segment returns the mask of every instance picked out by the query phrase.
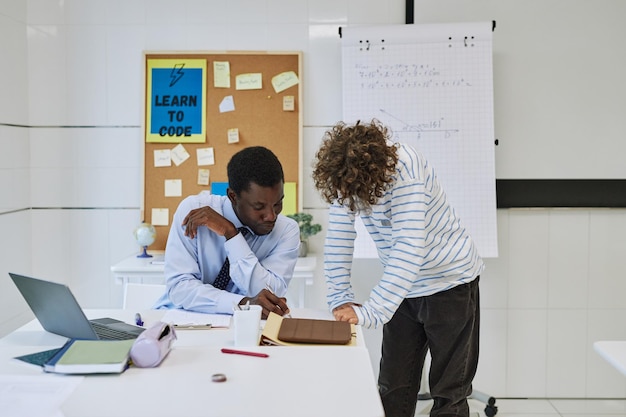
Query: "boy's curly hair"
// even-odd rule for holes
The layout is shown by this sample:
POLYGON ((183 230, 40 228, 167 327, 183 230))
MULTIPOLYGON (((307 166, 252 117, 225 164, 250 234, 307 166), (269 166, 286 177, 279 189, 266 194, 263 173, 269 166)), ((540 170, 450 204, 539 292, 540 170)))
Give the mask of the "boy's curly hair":
POLYGON ((314 171, 312 175, 315 186, 325 201, 331 203, 336 200, 339 204, 346 205, 352 211, 367 210, 384 195, 387 185, 393 181, 393 175, 398 160, 397 151, 397 145, 388 143, 389 135, 389 130, 375 119, 370 122, 363 124, 358 120, 352 127, 341 121, 325 133, 320 147, 316 154, 313 166, 314 171))

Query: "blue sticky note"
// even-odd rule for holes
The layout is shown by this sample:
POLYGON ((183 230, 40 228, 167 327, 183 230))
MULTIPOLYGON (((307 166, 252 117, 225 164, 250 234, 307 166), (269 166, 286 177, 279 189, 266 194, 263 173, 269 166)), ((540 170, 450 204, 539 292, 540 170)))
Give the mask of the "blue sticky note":
POLYGON ((228 183, 226 182, 213 182, 211 185, 211 194, 216 195, 221 195, 226 196, 227 194, 228 183))

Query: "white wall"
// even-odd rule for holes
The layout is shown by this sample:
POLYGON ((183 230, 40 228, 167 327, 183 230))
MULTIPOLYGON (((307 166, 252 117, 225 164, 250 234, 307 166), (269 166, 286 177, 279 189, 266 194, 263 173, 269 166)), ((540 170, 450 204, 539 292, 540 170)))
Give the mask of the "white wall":
POLYGON ((623 277, 623 255, 625 251, 626 211, 606 209, 515 209, 498 211, 500 258, 487 260, 487 269, 481 279, 483 317, 480 372, 476 382, 477 388, 515 397, 625 397, 626 386, 623 376, 614 371, 593 350, 592 345, 595 340, 626 339, 625 308, 626 281, 623 277))
POLYGON ((626 177, 626 165, 623 160, 626 149, 623 133, 626 129, 626 83, 620 81, 626 69, 626 54, 620 53, 626 30, 623 19, 626 14, 626 1, 616 0, 416 0, 415 23, 443 21, 496 21, 493 39, 493 52, 496 135, 500 142, 496 149, 496 176, 500 179, 622 179, 626 177))
POLYGON ((31 264, 31 245, 30 208, 29 131, 24 127, 28 121, 28 112, 27 99, 28 93, 27 70, 26 3, 18 0, 0 2, 0 54, 2 61, 0 68, 0 336, 14 328, 15 324, 27 320, 30 316, 7 273, 10 270, 30 272, 31 264))
MULTIPOLYGON (((303 50, 305 207, 324 225, 327 212, 310 184, 310 163, 323 131, 341 118, 340 25, 404 23, 404 0, 175 0, 67 0, 61 3, 47 0, 0 0, 0 52, 15 65, 0 65, 0 275, 0 332, 1 336, 32 316, 5 274, 11 270, 69 283, 84 307, 121 306, 121 288, 114 283, 109 270, 110 265, 137 251, 131 232, 140 219, 142 148, 142 51, 147 50, 303 50)), ((626 213, 622 210, 499 210, 498 215, 500 258, 487 260, 487 269, 482 278, 483 312, 481 365, 475 388, 497 396, 625 397, 626 381, 592 352, 592 340, 626 338, 626 306, 624 268, 626 213)), ((365 297, 381 272, 376 260, 356 263, 354 280, 357 294, 365 297)), ((308 306, 325 308, 324 289, 319 261, 316 284, 307 292, 308 306)), ((366 332, 374 365, 377 361, 380 330, 366 332)), ((323 239, 323 233, 311 239, 312 252, 321 254, 323 239)))

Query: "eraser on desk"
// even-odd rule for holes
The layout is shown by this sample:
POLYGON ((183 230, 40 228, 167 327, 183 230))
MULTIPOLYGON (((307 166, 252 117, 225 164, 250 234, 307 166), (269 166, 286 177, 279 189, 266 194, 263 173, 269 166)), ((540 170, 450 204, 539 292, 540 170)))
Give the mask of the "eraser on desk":
POLYGON ((177 337, 173 326, 167 323, 159 322, 154 325, 140 334, 131 348, 130 355, 133 365, 143 368, 150 367, 155 367, 159 365, 171 350, 171 346, 177 337))

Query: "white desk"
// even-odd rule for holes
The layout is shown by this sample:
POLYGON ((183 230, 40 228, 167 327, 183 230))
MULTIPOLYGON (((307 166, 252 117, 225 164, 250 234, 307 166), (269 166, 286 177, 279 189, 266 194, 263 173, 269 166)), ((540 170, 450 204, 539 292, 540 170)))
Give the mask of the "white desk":
MULTIPOLYGON (((135 253, 110 267, 116 281, 125 286, 129 283, 158 284, 164 284, 164 266, 162 262, 165 251, 148 251, 155 257, 151 258, 138 258, 135 253)), ((304 308, 305 304, 305 291, 307 286, 313 285, 313 281, 317 258, 313 256, 304 257, 298 258, 294 272, 292 282, 297 282, 298 290, 298 304, 294 307, 299 308, 304 308)))
MULTIPOLYGON (((380 417, 384 415, 367 351, 364 345, 353 347, 258 347, 247 349, 269 353, 269 358, 222 354, 220 347, 234 345, 231 329, 213 329, 209 330, 180 330, 172 351, 159 367, 142 369, 132 367, 120 375, 93 375, 85 377, 61 407, 63 417, 137 416, 236 417, 251 415, 265 417, 342 417, 349 416, 380 417), (210 378, 213 373, 223 373, 228 377, 225 383, 213 383, 210 378)), ((46 374, 37 366, 23 364, 12 357, 62 345, 66 339, 43 331, 36 319, 0 340, 0 376, 15 375, 34 375, 43 378, 78 378, 74 376, 46 374)), ((134 312, 119 310, 86 310, 89 318, 109 316, 132 322, 134 312)), ((148 327, 162 316, 162 311, 151 310, 142 313, 148 327)), ((313 317, 304 310, 294 310, 294 315, 313 317)))
POLYGON ((615 368, 626 376, 626 341, 598 341, 594 343, 594 348, 598 354, 599 354, 615 368))

